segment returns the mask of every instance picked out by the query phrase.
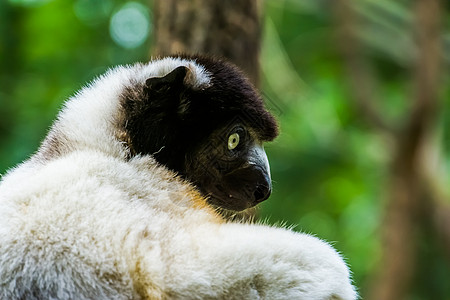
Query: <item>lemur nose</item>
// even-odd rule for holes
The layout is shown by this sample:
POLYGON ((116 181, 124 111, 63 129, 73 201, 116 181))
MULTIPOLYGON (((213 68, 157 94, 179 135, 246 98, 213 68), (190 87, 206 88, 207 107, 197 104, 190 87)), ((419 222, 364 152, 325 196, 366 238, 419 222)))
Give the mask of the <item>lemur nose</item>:
POLYGON ((255 204, 259 203, 265 200, 270 196, 271 192, 271 181, 270 177, 267 172, 266 172, 262 169, 259 167, 254 167, 251 173, 252 175, 253 182, 255 183, 254 188, 253 195, 253 200, 255 204))
POLYGON ((271 193, 271 188, 268 186, 264 184, 258 184, 253 194, 254 196, 254 201, 258 203, 259 203, 269 198, 269 197, 271 193))

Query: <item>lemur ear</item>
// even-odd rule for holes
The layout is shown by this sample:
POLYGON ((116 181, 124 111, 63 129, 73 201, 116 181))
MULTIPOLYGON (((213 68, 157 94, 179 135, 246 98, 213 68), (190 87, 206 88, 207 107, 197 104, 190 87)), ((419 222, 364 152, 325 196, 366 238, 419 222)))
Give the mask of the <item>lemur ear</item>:
POLYGON ((185 78, 188 72, 188 68, 184 66, 179 66, 169 73, 163 77, 156 77, 150 78, 146 80, 146 89, 153 91, 157 91, 166 88, 173 87, 173 86, 177 87, 182 86, 185 78))

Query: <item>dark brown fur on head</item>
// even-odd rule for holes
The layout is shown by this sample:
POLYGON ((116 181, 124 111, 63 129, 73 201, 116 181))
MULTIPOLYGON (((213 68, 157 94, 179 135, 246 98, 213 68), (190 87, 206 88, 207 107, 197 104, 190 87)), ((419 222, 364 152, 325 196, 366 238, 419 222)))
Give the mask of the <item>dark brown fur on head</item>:
POLYGON ((134 154, 152 154, 158 162, 183 175, 185 162, 185 158, 216 129, 227 125, 236 120, 244 123, 254 131, 260 141, 271 141, 277 136, 278 132, 277 124, 273 116, 265 109, 264 104, 259 94, 250 82, 236 66, 222 60, 205 56, 184 56, 178 57, 193 61, 197 64, 203 66, 210 76, 210 84, 197 89, 185 83, 190 70, 184 67, 177 68, 164 77, 148 79, 146 85, 138 84, 129 88, 123 93, 121 104, 123 108, 125 123, 123 127, 127 137, 126 141, 134 154))

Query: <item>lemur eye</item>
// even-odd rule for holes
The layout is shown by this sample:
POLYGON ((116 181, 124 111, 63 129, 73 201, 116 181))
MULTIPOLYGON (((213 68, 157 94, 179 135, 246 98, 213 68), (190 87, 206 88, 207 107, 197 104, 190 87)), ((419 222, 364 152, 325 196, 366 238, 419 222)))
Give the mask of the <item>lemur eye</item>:
POLYGON ((240 137, 238 133, 234 133, 230 135, 228 139, 228 149, 231 150, 235 149, 238 145, 240 140, 240 137))

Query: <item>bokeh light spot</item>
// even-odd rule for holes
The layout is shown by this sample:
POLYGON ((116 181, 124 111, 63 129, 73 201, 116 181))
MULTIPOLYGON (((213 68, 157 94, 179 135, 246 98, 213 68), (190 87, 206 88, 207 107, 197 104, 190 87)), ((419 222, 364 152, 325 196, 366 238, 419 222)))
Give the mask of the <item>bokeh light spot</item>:
POLYGON ((110 33, 113 40, 119 45, 124 48, 130 49, 135 48, 143 44, 146 40, 151 30, 149 13, 147 8, 141 4, 136 2, 129 2, 113 15, 110 22, 110 33))

